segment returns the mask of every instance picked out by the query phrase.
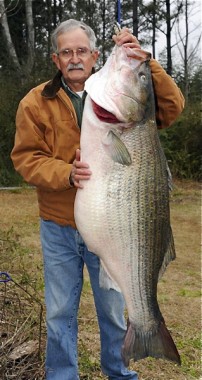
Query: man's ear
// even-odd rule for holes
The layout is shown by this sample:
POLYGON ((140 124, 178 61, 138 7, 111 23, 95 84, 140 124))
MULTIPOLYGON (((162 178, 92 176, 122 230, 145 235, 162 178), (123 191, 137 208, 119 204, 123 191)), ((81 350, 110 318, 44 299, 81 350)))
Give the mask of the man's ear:
POLYGON ((56 66, 57 66, 58 70, 60 70, 60 64, 58 55, 55 53, 52 54, 52 59, 56 66))
POLYGON ((96 50, 92 52, 92 56, 94 61, 94 65, 95 64, 100 54, 99 51, 96 50))

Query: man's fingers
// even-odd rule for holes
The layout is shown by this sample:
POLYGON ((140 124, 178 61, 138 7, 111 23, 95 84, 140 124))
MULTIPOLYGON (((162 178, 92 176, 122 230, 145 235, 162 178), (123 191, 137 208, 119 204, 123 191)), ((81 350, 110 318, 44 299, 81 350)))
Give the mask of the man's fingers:
POLYGON ((80 149, 77 149, 76 152, 75 161, 80 161, 80 149))
POLYGON ((74 184, 75 187, 78 188, 83 188, 83 185, 79 182, 82 180, 89 180, 91 176, 92 173, 90 169, 89 170, 89 166, 87 163, 80 161, 80 151, 78 148, 76 151, 76 156, 74 162, 73 160, 71 175, 71 179, 74 184))
POLYGON ((74 177, 74 186, 78 188, 83 188, 83 186, 81 182, 79 181, 84 180, 89 180, 91 175, 80 175, 76 174, 74 177))
POLYGON ((81 161, 76 161, 76 159, 73 163, 73 165, 76 169, 77 170, 81 168, 82 170, 82 168, 87 169, 89 168, 89 165, 88 164, 81 161))
MULTIPOLYGON (((113 35, 113 37, 112 37, 114 41, 118 46, 122 45, 126 46, 132 44, 140 46, 138 39, 127 29, 122 29, 117 35, 113 35)), ((132 46, 135 47, 137 46, 132 46)))
POLYGON ((83 189, 83 185, 78 181, 74 181, 74 187, 77 188, 83 189))

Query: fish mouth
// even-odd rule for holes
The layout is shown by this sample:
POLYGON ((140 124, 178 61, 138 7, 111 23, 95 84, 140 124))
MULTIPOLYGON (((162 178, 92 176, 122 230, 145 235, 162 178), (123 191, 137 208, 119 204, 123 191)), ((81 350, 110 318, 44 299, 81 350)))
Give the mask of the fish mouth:
MULTIPOLYGON (((93 110, 96 115, 100 121, 107 123, 114 124, 122 123, 125 121, 119 119, 112 113, 99 105, 91 99, 92 105, 93 110)), ((137 98, 132 97, 123 93, 119 93, 119 96, 123 96, 128 99, 134 104, 134 109, 138 107, 141 111, 140 110, 139 117, 135 120, 134 121, 133 116, 130 118, 128 118, 128 122, 132 122, 136 121, 137 122, 141 122, 144 118, 144 116, 142 116, 146 113, 144 112, 145 106, 144 102, 142 102, 137 98)))
POLYGON ((99 119, 99 120, 103 121, 107 123, 111 123, 113 124, 120 123, 121 121, 117 119, 117 117, 112 113, 108 111, 102 107, 100 106, 91 99, 93 110, 96 115, 99 119))

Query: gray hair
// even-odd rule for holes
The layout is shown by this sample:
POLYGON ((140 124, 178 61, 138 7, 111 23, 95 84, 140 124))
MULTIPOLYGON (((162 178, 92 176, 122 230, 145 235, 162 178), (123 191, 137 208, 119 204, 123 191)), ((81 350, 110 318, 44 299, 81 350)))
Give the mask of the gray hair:
POLYGON ((51 37, 52 47, 54 52, 57 52, 57 40, 59 35, 72 30, 80 28, 84 31, 89 39, 90 44, 90 48, 91 50, 95 50, 96 46, 96 37, 94 31, 88 25, 81 21, 78 21, 74 19, 71 19, 61 22, 53 32, 51 37))

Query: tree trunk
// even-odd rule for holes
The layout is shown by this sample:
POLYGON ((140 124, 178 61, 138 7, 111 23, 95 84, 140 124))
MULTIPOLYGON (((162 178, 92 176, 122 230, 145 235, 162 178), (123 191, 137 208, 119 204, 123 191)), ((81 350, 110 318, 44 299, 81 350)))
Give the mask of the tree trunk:
MULTIPOLYGON (((17 74, 22 82, 27 79, 28 75, 30 74, 34 64, 34 43, 35 35, 33 19, 32 4, 32 0, 26 0, 25 3, 26 18, 27 30, 27 51, 28 53, 26 62, 23 62, 23 64, 20 64, 13 41, 12 40, 9 28, 4 0, 0 0, 0 20, 8 52, 8 58, 12 61, 17 74)), ((9 9, 9 5, 8 7, 7 9, 9 9)))
POLYGON ((185 97, 186 103, 188 102, 189 88, 189 83, 188 66, 188 37, 189 33, 188 22, 188 1, 186 0, 185 3, 185 29, 186 31, 184 49, 184 69, 185 87, 185 97))
POLYGON ((51 23, 52 19, 51 4, 51 0, 46 0, 47 10, 48 17, 47 24, 48 41, 47 46, 47 60, 49 64, 51 52, 51 23))
POLYGON ((105 39, 106 35, 105 37, 106 29, 105 21, 106 15, 106 7, 105 0, 103 2, 102 18, 103 22, 102 38, 103 42, 102 49, 102 64, 103 66, 106 60, 105 43, 106 37, 105 39))
POLYGON ((28 57, 26 65, 26 68, 27 74, 30 74, 34 64, 34 51, 35 39, 35 35, 33 19, 32 4, 32 0, 26 0, 25 4, 26 10, 26 19, 28 31, 28 37, 27 41, 28 47, 27 45, 28 51, 28 57))
POLYGON ((134 37, 135 35, 138 39, 138 0, 133 0, 133 31, 134 37))
POLYGON ((155 50, 156 34, 156 0, 153 0, 152 17, 152 50, 153 58, 155 58, 155 50))
POLYGON ((166 20, 167 31, 166 35, 167 43, 167 73, 170 75, 172 75, 172 63, 171 46, 171 21, 170 4, 170 0, 166 0, 166 11, 167 15, 166 20))
POLYGON ((5 7, 4 0, 0 0, 0 22, 2 26, 2 29, 5 40, 7 46, 8 54, 14 65, 16 72, 20 73, 21 71, 20 63, 19 62, 14 45, 11 37, 7 19, 6 11, 5 7))

